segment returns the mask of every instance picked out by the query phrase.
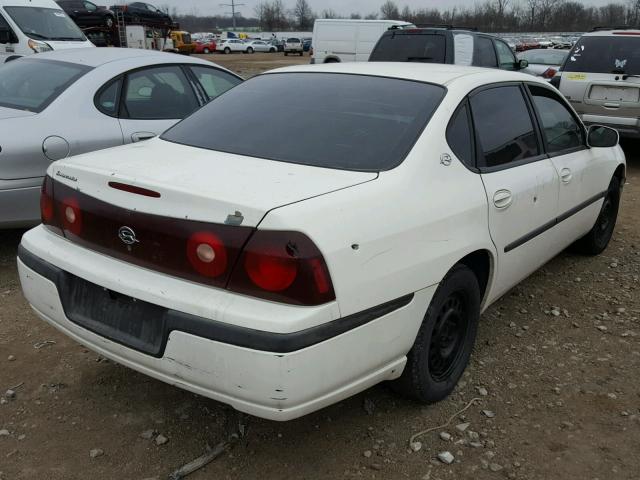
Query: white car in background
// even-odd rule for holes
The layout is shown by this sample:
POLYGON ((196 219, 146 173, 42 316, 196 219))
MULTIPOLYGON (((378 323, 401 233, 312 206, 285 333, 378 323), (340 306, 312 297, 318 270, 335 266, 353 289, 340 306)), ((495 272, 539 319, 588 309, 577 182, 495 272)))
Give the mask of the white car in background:
POLYGON ((303 57, 304 53, 304 48, 302 39, 297 37, 290 37, 285 40, 284 47, 284 55, 287 56, 290 54, 298 54, 303 57))
POLYGON ((250 41, 245 42, 245 52, 250 54, 256 52, 266 52, 273 53, 277 51, 277 48, 273 45, 261 40, 256 40, 250 41))
POLYGON ((216 51, 228 54, 236 52, 246 52, 246 46, 244 41, 239 39, 221 39, 216 45, 216 51))
POLYGON ((42 225, 24 234, 17 262, 24 295, 38 315, 75 340, 110 359, 168 383, 220 401, 249 414, 276 420, 292 419, 327 406, 385 380, 395 380, 396 389, 422 402, 436 402, 450 394, 469 362, 481 311, 569 245, 589 255, 605 250, 615 227, 626 164, 616 131, 602 126, 586 130, 567 101, 543 80, 515 72, 446 65, 402 63, 347 63, 279 69, 253 78, 228 91, 155 140, 54 162, 42 187, 42 225), (292 136, 285 127, 293 118, 303 135, 292 136), (291 91, 304 83, 306 94, 290 102, 291 91))
POLYGON ((242 81, 240 77, 208 61, 166 53, 135 49, 105 48, 89 48, 51 52, 17 59, 0 66, 0 132, 0 229, 32 226, 40 222, 40 187, 47 168, 52 161, 83 153, 149 139, 159 134, 218 95, 242 81))

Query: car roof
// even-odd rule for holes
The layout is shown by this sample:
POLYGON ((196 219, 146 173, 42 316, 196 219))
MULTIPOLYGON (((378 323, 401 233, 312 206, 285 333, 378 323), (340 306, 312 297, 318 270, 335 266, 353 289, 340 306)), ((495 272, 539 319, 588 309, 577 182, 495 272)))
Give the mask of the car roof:
POLYGON ((546 83, 531 75, 517 72, 496 69, 445 64, 436 64, 405 62, 352 62, 350 63, 333 63, 318 65, 304 65, 285 67, 269 71, 264 74, 289 73, 335 73, 376 76, 426 82, 445 86, 449 85, 459 79, 475 77, 476 83, 483 84, 516 81, 527 81, 539 83, 546 83))
POLYGON ((636 36, 640 36, 640 29, 636 28, 629 28, 625 27, 617 28, 613 27, 610 29, 605 29, 599 27, 599 28, 591 32, 586 33, 582 36, 629 36, 631 37, 636 36))
POLYGON ((130 48, 75 48, 41 53, 37 55, 29 56, 29 60, 53 60, 72 63, 79 64, 95 68, 110 63, 135 59, 139 59, 145 61, 156 61, 159 63, 208 63, 208 62, 197 59, 164 52, 130 48))

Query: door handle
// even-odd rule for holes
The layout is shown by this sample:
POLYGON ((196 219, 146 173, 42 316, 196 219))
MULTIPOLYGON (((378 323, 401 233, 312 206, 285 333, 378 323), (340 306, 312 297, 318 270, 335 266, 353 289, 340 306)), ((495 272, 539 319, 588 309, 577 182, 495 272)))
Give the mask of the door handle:
POLYGON ((570 169, 568 168, 563 168, 560 173, 561 179, 564 184, 568 184, 571 182, 572 178, 572 173, 570 169))
POLYGON ((157 135, 151 132, 136 132, 131 135, 132 142, 136 143, 154 138, 157 135))
POLYGON ((494 206, 499 209, 503 209, 507 208, 511 205, 513 200, 512 194, 509 190, 503 189, 495 192, 493 199, 494 206))

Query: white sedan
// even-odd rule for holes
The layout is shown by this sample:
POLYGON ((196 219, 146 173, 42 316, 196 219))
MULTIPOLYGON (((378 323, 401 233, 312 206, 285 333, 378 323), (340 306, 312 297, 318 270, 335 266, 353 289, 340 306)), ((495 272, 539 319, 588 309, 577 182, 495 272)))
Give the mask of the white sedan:
POLYGON ((616 131, 603 127, 584 128, 569 104, 544 81, 521 73, 432 64, 355 63, 292 67, 257 76, 232 89, 156 139, 141 144, 80 156, 52 164, 42 190, 42 225, 24 234, 17 262, 24 294, 38 315, 80 343, 113 360, 161 380, 267 419, 287 420, 312 412, 387 379, 400 391, 426 404, 443 399, 451 392, 468 364, 482 310, 569 245, 589 255, 606 249, 615 226, 626 165, 616 131), (304 82, 307 93, 291 103, 290 90, 304 82), (293 122, 301 133, 292 137, 282 126, 293 122))
POLYGON ((246 46, 244 41, 239 39, 229 39, 223 40, 221 39, 216 45, 216 51, 221 52, 225 54, 230 54, 236 52, 246 52, 246 46))
POLYGON ((254 41, 245 42, 245 52, 250 54, 256 52, 264 52, 273 53, 277 51, 277 48, 271 44, 261 40, 256 40, 254 41))
POLYGON ((159 134, 218 95, 241 82, 240 77, 208 61, 166 53, 135 49, 94 48, 55 51, 21 58, 0 66, 0 229, 37 225, 40 221, 40 188, 47 168, 52 161, 83 153, 144 140, 159 134))

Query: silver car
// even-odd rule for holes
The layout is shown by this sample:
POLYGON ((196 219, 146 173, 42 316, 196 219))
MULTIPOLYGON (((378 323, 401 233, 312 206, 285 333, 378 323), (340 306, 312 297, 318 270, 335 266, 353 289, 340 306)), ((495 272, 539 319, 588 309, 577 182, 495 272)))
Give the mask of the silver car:
POLYGON ((552 79, 561 68, 568 54, 568 50, 554 49, 532 49, 517 54, 518 59, 528 61, 528 66, 521 72, 531 74, 535 76, 541 77, 548 81, 552 79))
POLYGON ((552 81, 572 104, 585 124, 601 124, 617 129, 622 136, 640 138, 640 28, 597 29, 582 36, 570 52, 561 72, 552 81))
POLYGON ((273 45, 261 40, 257 40, 253 41, 245 42, 246 49, 246 53, 263 52, 273 53, 277 51, 277 48, 273 45))
POLYGON ((47 167, 53 161, 83 153, 148 139, 159 134, 209 101, 242 81, 240 77, 210 62, 172 54, 133 49, 95 49, 63 50, 21 58, 0 66, 0 183, 0 228, 22 227, 40 223, 39 205, 40 187, 47 167))

